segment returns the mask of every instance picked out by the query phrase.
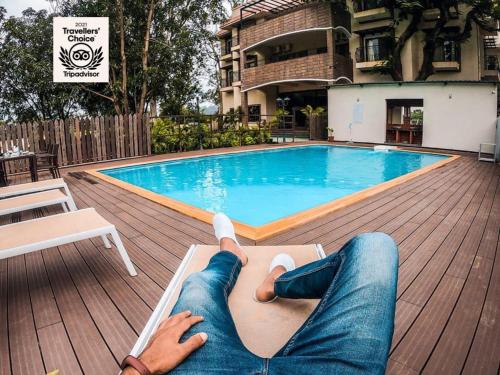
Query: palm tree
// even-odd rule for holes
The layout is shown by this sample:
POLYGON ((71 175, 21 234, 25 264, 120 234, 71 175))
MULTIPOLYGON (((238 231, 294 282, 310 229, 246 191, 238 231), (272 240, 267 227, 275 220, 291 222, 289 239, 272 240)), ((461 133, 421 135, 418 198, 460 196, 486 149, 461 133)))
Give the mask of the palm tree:
POLYGON ((325 112, 325 108, 320 106, 313 108, 310 104, 300 110, 307 118, 309 123, 310 139, 322 138, 322 131, 318 127, 318 122, 317 120, 320 115, 325 112))

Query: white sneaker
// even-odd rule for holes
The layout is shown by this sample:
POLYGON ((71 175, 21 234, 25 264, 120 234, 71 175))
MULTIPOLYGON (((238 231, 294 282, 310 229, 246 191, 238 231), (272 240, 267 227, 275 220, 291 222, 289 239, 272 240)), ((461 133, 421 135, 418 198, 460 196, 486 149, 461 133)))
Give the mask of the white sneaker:
MULTIPOLYGON (((288 254, 284 253, 280 253, 273 258, 270 264, 269 271, 270 274, 275 267, 279 266, 283 266, 286 270, 286 272, 289 272, 295 269, 296 267, 295 263, 292 257, 288 254)), ((259 301, 256 296, 256 291, 254 291, 253 299, 257 302, 260 303, 271 303, 275 301, 278 297, 279 296, 276 296, 272 299, 268 301, 259 301)))
POLYGON ((269 269, 269 274, 275 267, 280 266, 282 266, 287 270, 285 271, 289 272, 295 269, 296 267, 295 263, 292 257, 288 254, 284 253, 281 253, 277 255, 272 259, 269 269))
POLYGON ((213 218, 213 225, 215 236, 219 242, 223 238, 230 238, 241 248, 239 243, 236 238, 234 227, 230 219, 223 213, 216 213, 213 218))

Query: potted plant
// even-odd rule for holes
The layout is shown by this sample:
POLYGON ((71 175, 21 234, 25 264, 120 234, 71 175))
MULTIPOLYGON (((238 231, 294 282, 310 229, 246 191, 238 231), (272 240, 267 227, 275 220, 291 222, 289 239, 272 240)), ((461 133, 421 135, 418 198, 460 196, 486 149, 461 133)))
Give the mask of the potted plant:
POLYGON ((328 142, 334 142, 334 130, 333 128, 327 127, 328 133, 328 142))

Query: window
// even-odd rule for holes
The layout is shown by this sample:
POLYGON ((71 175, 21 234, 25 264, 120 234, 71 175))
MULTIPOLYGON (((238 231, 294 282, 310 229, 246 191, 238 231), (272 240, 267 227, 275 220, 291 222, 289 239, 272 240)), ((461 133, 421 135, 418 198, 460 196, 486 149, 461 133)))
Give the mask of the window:
POLYGON ((257 55, 247 55, 246 58, 246 62, 245 67, 248 68, 256 67, 258 65, 257 60, 257 55))
POLYGON ((259 104, 257 105, 249 105, 248 108, 249 119, 247 120, 250 122, 260 122, 261 116, 261 105, 259 104))
POLYGON ((384 0, 358 0, 353 3, 355 12, 359 12, 378 8, 383 7, 386 5, 384 0))
POLYGON ((447 40, 442 42, 436 49, 434 57, 434 61, 441 62, 458 62, 459 60, 460 45, 454 41, 447 40))
POLYGON ((364 55, 365 61, 373 61, 386 60, 389 56, 390 44, 391 40, 387 37, 376 37, 374 38, 365 39, 365 48, 364 55))
POLYGON ((221 55, 223 56, 227 54, 231 53, 232 43, 232 39, 230 38, 228 39, 226 39, 221 42, 221 55))
POLYGON ((228 86, 231 86, 233 82, 233 71, 234 70, 231 69, 227 70, 227 78, 228 86))
POLYGON ((493 55, 488 55, 490 56, 486 56, 485 65, 485 69, 488 70, 496 70, 499 68, 498 57, 493 55))

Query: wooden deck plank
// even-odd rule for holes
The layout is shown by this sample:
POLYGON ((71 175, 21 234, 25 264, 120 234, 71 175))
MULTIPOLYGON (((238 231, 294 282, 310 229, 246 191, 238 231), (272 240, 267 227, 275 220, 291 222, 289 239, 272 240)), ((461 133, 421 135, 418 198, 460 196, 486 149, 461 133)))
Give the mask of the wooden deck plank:
POLYGON ((39 329, 62 321, 55 301, 42 258, 41 253, 36 252, 25 255, 26 266, 26 270, 28 281, 35 324, 38 330, 39 329))
MULTIPOLYGON (((138 336, 147 321, 143 318, 152 314, 152 309, 148 307, 140 297, 119 275, 99 252, 91 241, 81 241, 75 244, 78 251, 89 267, 97 281, 138 336)), ((105 250, 109 252, 117 252, 116 248, 105 250)), ((121 268, 125 269, 122 261, 121 268)))
POLYGON ((500 249, 500 241, 497 246, 497 254, 495 258, 493 271, 489 282, 487 295, 476 330, 472 344, 462 373, 474 375, 479 374, 497 374, 500 367, 500 323, 499 319, 500 313, 500 257, 498 253, 500 249))
POLYGON ((77 289, 80 296, 105 342, 115 357, 119 361, 126 355, 129 348, 135 342, 137 335, 120 311, 107 294, 102 286, 91 271, 80 254, 75 248, 76 244, 70 244, 59 247, 61 256, 64 262, 70 276, 77 289))
POLYGON ((8 278, 7 267, 8 265, 7 260, 1 260, 0 263, 0 375, 7 375, 11 374, 11 370, 9 341, 8 320, 8 278))
POLYGON ((37 330, 39 339, 40 346, 42 353, 44 362, 48 373, 49 373, 58 369, 60 374, 82 374, 82 371, 78 362, 76 355, 73 350, 63 324, 61 322, 48 326, 47 326, 37 330))
POLYGON ((49 249, 42 252, 51 284, 67 333, 84 373, 89 374, 107 374, 118 373, 119 368, 118 364, 96 326, 91 315, 72 280, 61 256, 57 249, 49 249))
POLYGON ((392 353, 391 358, 397 362, 406 366, 418 372, 423 368, 433 348, 441 333, 442 329, 446 322, 455 304, 456 299, 460 293, 464 280, 445 275, 442 281, 433 295, 425 308, 392 353))
MULTIPOLYGON (((463 246, 464 239, 471 238, 476 240, 476 251, 487 220, 478 220, 472 231, 470 230, 488 186, 485 183, 475 194, 469 205, 464 211, 462 215, 446 238, 435 252, 425 267, 400 298, 417 305, 423 306, 447 269, 450 263, 453 259, 456 253, 470 245, 467 240, 463 246), (475 237, 479 234, 479 238, 475 237)), ((485 206, 488 212, 491 206, 493 195, 485 206)))
POLYGON ((471 272, 452 315, 429 360, 424 369, 424 374, 459 374, 468 354, 469 347, 473 339, 474 334, 484 301, 492 268, 492 261, 485 258, 476 257, 471 272))
MULTIPOLYGON (((424 371, 428 373, 460 373, 497 373, 500 354, 500 332, 498 321, 500 293, 499 226, 500 208, 499 167, 479 162, 469 157, 463 157, 452 163, 350 206, 265 240, 262 244, 294 244, 322 242, 327 253, 337 251, 348 237, 364 231, 380 230, 391 234, 400 246, 400 276, 394 337, 387 373, 412 375, 424 371)), ((85 166, 62 170, 79 207, 92 206, 117 227, 139 275, 130 277, 115 249, 105 249, 99 238, 20 257, 0 261, 0 375, 16 374, 21 365, 10 361, 9 353, 17 363, 24 356, 41 364, 41 372, 58 368, 62 373, 117 374, 120 358, 130 349, 191 243, 215 243, 211 226, 80 172, 85 166), (17 320, 10 312, 18 310, 20 305, 30 323, 13 332, 9 329, 17 320), (12 290, 20 289, 20 299, 11 305, 12 290), (22 267, 7 267, 15 259, 22 267), (113 316, 111 324, 106 325, 105 315, 113 316), (27 340, 28 351, 18 343, 27 340)), ((0 226, 20 217, 0 217, 0 226)), ((106 162, 101 166, 117 166, 125 162, 106 162)), ((22 183, 26 177, 19 175, 12 180, 22 183)), ((26 212, 21 219, 29 219, 34 213, 26 212)), ((43 214, 53 214, 56 209, 48 209, 43 214)), ((252 240, 242 239, 243 244, 253 244, 252 240)))
POLYGON ((11 365, 13 374, 44 374, 45 371, 40 350, 38 346, 38 341, 33 316, 26 273, 25 261, 24 256, 20 256, 8 259, 8 296, 7 300, 8 310, 8 320, 9 342, 11 365))

